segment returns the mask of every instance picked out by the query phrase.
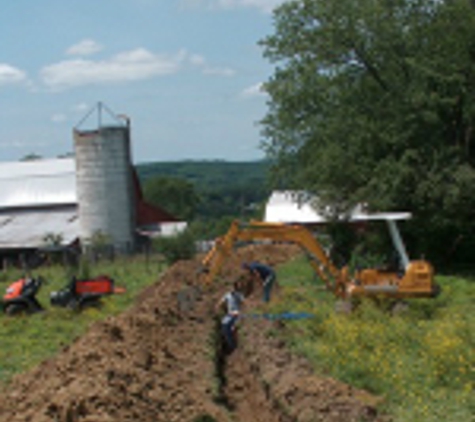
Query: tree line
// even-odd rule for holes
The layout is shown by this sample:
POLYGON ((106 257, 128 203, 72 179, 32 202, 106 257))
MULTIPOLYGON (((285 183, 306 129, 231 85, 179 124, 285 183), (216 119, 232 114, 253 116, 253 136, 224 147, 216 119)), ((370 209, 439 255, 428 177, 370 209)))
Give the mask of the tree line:
POLYGON ((180 219, 188 221, 194 232, 199 236, 211 237, 223 234, 227 229, 231 220, 236 218, 243 219, 257 218, 265 203, 270 193, 270 186, 268 182, 268 171, 270 166, 267 161, 233 162, 217 160, 215 161, 189 161, 144 163, 137 166, 137 172, 142 184, 145 198, 150 202, 161 207, 180 219))

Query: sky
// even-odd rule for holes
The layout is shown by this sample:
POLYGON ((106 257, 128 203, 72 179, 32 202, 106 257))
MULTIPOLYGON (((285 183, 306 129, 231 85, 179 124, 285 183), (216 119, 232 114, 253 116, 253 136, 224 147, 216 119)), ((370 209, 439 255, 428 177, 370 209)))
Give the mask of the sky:
MULTIPOLYGON (((258 42, 273 33, 272 10, 283 0, 19 0, 11 1, 3 0, 0 23, 0 162, 16 161, 30 154, 52 158, 73 152, 72 129, 95 129, 99 123, 97 106, 100 102, 115 115, 126 114, 131 121, 132 155, 134 163, 188 160, 210 160, 249 161, 263 158, 261 129, 259 122, 267 112, 266 95, 259 87, 273 75, 273 65, 263 57, 263 51, 258 42)), ((103 113, 101 122, 108 124, 109 113, 103 113)))

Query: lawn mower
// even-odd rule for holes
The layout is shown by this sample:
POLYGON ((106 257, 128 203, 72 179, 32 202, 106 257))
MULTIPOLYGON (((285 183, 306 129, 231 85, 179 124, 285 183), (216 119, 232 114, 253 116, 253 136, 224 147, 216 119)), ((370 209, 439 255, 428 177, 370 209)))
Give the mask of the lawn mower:
POLYGON ((3 296, 2 307, 4 313, 8 315, 26 314, 30 314, 44 310, 42 306, 36 298, 36 296, 44 281, 42 277, 33 278, 25 277, 16 281, 7 287, 5 295, 3 296))
POLYGON ((94 278, 86 279, 79 279, 72 277, 71 281, 60 291, 51 292, 50 297, 50 301, 51 305, 69 308, 76 310, 82 310, 89 307, 100 307, 102 304, 101 300, 104 296, 117 293, 124 293, 126 289, 114 286, 114 280, 110 277, 106 275, 101 275, 94 278))

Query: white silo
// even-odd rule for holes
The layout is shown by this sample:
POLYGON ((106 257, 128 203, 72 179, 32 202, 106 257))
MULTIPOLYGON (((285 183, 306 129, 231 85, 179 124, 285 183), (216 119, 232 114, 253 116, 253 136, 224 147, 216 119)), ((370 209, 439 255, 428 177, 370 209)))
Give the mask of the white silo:
POLYGON ((128 123, 124 126, 108 126, 86 131, 74 130, 74 143, 76 162, 76 174, 79 218, 80 226, 80 238, 83 245, 88 246, 96 240, 101 239, 113 246, 115 251, 124 252, 131 252, 134 248, 135 216, 135 201, 132 180, 132 169, 130 149, 130 127, 128 123))

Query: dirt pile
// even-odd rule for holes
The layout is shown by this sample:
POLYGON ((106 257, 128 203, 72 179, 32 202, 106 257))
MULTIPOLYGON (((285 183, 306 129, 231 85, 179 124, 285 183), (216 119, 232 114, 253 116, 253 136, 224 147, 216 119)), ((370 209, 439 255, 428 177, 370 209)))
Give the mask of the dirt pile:
POLYGON ((219 419, 224 418, 225 412, 213 402, 214 364, 210 358, 212 350, 209 337, 215 327, 210 317, 206 302, 196 295, 193 308, 184 313, 178 308, 177 295, 190 283, 196 267, 193 263, 183 262, 170 269, 160 282, 145 291, 136 305, 124 314, 95 325, 88 333, 58 355, 55 359, 45 362, 30 373, 22 375, 15 380, 8 393, 0 402, 0 421, 68 421, 175 421, 193 420, 198 415, 211 413, 219 419))
MULTIPOLYGON (((283 345, 265 334, 273 323, 242 324, 243 335, 240 348, 223 363, 217 355, 215 303, 226 287, 217 284, 207 289, 197 285, 196 273, 200 261, 184 261, 173 266, 160 281, 143 292, 133 307, 123 314, 95 325, 82 337, 51 360, 46 361, 30 372, 17 377, 0 399, 0 422, 54 421, 69 422, 174 421, 187 422, 238 421, 249 422, 300 421, 376 421, 377 417, 368 396, 336 381, 314 377, 306 362, 292 356, 283 345)), ((266 245, 242 248, 226 264, 222 274, 231 278, 237 276, 243 260, 260 259, 273 265, 286 260, 296 252, 295 248, 266 245)))
POLYGON ((244 328, 244 336, 241 349, 241 356, 231 357, 228 362, 227 376, 228 384, 227 388, 228 396, 233 397, 237 406, 242 406, 246 399, 249 390, 242 388, 240 377, 249 379, 251 373, 255 384, 259 385, 269 402, 282 411, 287 417, 281 421, 315 422, 320 421, 330 422, 353 421, 382 421, 382 418, 378 419, 375 405, 379 402, 378 398, 333 379, 315 376, 308 362, 304 359, 291 354, 285 344, 273 336, 269 335, 270 330, 278 330, 280 322, 261 320, 254 324, 252 320, 244 328))

